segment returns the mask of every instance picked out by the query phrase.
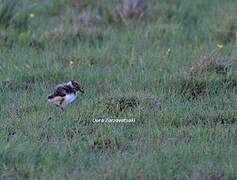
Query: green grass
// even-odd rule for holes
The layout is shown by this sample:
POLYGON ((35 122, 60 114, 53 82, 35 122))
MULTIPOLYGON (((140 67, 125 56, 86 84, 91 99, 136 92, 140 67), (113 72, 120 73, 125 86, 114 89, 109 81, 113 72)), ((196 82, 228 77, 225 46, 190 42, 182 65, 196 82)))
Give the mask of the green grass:
MULTIPOLYGON (((147 0, 134 11, 125 12, 120 0, 102 0, 97 3, 91 0, 73 1, 60 0, 40 1, 22 0, 9 10, 7 16, 1 16, 5 10, 0 9, 0 95, 0 169, 1 179, 219 179, 237 179, 237 173, 237 111, 237 82, 236 73, 237 45, 236 41, 237 29, 237 1, 231 0, 222 1, 218 0, 147 0), (47 97, 57 83, 65 82, 72 79, 79 80, 86 91, 63 112, 47 102, 47 97), (220 59, 231 59, 231 65, 202 64, 201 55, 214 52, 214 61, 220 59), (93 120, 101 118, 135 118, 136 123, 93 123, 93 120), (224 48, 218 48, 216 44, 221 44, 224 48)), ((10 7, 7 1, 0 1, 1 6, 4 2, 4 7, 10 7)))

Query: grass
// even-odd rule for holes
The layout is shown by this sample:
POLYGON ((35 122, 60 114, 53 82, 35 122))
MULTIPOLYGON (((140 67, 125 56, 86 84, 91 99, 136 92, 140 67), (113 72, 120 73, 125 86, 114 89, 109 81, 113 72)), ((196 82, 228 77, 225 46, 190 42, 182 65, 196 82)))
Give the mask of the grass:
POLYGON ((200 179, 237 179, 237 135, 237 116, 236 112, 237 104, 236 92, 237 88, 236 69, 237 50, 236 46, 237 16, 237 1, 204 0, 182 1, 149 0, 137 5, 136 0, 124 1, 112 0, 114 1, 102 0, 98 3, 88 0, 67 0, 38 1, 22 0, 9 9, 13 4, 3 0, 4 8, 0 9, 0 102, 0 169, 1 179, 200 179), (47 96, 57 83, 76 79, 84 86, 85 92, 63 112, 47 103, 47 96), (135 118, 135 123, 93 123, 94 119, 100 118, 125 119, 135 118), (210 60, 201 57, 211 55, 215 52, 210 60))

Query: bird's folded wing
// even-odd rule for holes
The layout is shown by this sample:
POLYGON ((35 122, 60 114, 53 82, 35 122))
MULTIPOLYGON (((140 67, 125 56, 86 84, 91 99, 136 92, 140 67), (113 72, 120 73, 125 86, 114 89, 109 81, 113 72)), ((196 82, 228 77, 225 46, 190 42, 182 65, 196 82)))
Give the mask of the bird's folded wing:
POLYGON ((52 95, 49 96, 48 101, 55 104, 60 105, 64 99, 66 95, 66 93, 62 86, 57 86, 52 95))
POLYGON ((48 99, 52 99, 58 96, 61 97, 65 97, 66 95, 66 91, 62 88, 64 87, 59 86, 61 87, 57 87, 52 94, 48 96, 48 99))
POLYGON ((62 97, 66 96, 66 92, 63 86, 60 86, 56 88, 53 94, 54 98, 55 97, 59 96, 62 97))

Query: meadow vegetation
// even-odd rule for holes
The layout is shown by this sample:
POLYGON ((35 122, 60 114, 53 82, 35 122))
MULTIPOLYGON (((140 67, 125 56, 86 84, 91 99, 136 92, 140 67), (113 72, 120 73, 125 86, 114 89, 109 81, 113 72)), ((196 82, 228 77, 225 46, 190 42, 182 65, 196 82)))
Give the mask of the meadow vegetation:
POLYGON ((0 0, 0 142, 0 169, 1 179, 147 179, 210 179, 217 180, 237 178, 237 96, 237 68, 236 64, 237 54, 237 0, 231 0, 105 0, 33 0, 0 0), (86 91, 63 112, 47 103, 47 97, 56 84, 72 80, 79 80, 86 91), (93 123, 93 120, 100 118, 135 118, 135 123, 93 123))

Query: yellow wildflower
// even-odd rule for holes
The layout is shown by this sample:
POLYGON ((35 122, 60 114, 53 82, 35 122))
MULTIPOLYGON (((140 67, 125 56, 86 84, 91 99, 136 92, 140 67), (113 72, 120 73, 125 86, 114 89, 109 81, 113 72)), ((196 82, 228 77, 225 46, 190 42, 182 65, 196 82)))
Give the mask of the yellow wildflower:
POLYGON ((169 48, 166 52, 167 56, 168 55, 171 53, 171 49, 169 48))
POLYGON ((33 17, 34 19, 35 15, 34 13, 30 13, 29 15, 32 19, 33 17))
POLYGON ((26 67, 29 69, 31 69, 30 65, 26 64, 26 67))
POLYGON ((69 63, 71 65, 75 64, 74 63, 74 61, 70 60, 69 63))
POLYGON ((220 50, 221 49, 225 46, 222 44, 217 44, 217 46, 220 50))

